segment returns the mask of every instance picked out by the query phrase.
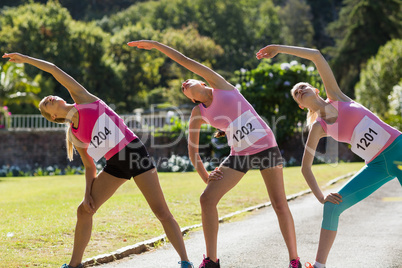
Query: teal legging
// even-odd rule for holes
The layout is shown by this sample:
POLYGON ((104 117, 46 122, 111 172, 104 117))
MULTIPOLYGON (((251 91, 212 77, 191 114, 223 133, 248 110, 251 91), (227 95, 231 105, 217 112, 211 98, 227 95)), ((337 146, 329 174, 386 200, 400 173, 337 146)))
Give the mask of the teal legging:
POLYGON ((329 230, 336 231, 338 227, 339 217, 342 212, 352 206, 369 196, 383 185, 396 177, 397 177, 402 186, 402 135, 399 135, 391 145, 387 147, 384 151, 368 164, 363 167, 358 173, 347 182, 339 192, 342 197, 342 202, 337 205, 327 201, 324 205, 322 228, 329 230))

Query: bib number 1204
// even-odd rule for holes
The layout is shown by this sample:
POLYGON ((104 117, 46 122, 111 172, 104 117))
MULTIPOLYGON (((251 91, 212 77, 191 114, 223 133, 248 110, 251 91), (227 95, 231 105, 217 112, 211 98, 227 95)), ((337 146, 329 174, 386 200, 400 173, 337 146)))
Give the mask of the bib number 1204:
POLYGON ((356 145, 358 149, 366 150, 367 146, 368 148, 369 146, 374 139, 374 136, 372 135, 377 135, 379 134, 372 129, 370 128, 369 127, 368 132, 364 133, 363 137, 360 140, 360 145, 359 143, 356 145))
POLYGON ((98 148, 103 142, 104 141, 106 140, 108 135, 112 134, 112 132, 106 127, 104 127, 104 131, 100 131, 95 135, 93 136, 91 141, 90 143, 94 148, 98 148))

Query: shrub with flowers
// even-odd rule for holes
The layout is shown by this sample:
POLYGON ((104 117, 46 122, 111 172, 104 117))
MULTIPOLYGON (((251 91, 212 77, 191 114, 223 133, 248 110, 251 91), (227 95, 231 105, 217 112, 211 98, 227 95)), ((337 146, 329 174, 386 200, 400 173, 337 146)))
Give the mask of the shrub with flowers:
POLYGON ((6 128, 10 125, 11 121, 11 112, 9 111, 7 106, 0 106, 0 129, 4 129, 6 128))
POLYGON ((190 160, 187 156, 183 156, 173 155, 168 159, 164 159, 160 164, 158 168, 159 173, 160 172, 183 172, 191 171, 195 170, 190 160))
POLYGON ((24 167, 4 165, 0 167, 0 177, 20 177, 43 176, 66 175, 84 174, 84 169, 82 166, 78 167, 72 167, 68 166, 64 169, 58 167, 57 165, 45 167, 32 167, 28 165, 24 167))

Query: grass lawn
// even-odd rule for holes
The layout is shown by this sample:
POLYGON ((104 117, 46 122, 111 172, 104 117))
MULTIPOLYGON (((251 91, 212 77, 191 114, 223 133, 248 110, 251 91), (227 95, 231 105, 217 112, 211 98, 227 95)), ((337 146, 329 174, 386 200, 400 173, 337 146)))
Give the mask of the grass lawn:
MULTIPOLYGON (((83 198, 85 182, 83 175, 65 176, 0 178, 0 267, 59 267, 70 259, 72 249, 77 207, 83 198)), ((159 222, 154 216, 132 179, 123 185, 116 193, 95 215, 93 235, 83 259, 114 251, 120 248, 146 240, 163 234, 163 230, 159 222)), ((201 223, 201 216, 199 202, 199 196, 206 186, 195 172, 190 173, 159 173, 161 184, 170 209, 181 227, 201 223)), ((258 170, 250 170, 237 186, 222 199, 219 205, 220 216, 251 206, 269 201, 263 180, 258 170)), ((324 164, 312 167, 321 186, 325 185, 328 181, 350 172, 359 170, 364 164, 360 163, 343 163, 336 166, 324 164)), ((290 167, 284 169, 285 185, 287 196, 309 188, 300 172, 300 167, 290 167)))

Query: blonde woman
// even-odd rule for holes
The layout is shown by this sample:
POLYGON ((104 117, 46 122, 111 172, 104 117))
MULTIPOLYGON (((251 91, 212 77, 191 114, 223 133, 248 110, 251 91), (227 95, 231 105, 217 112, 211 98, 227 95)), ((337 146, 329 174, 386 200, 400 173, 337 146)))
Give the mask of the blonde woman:
POLYGON ((177 251, 181 259, 181 268, 193 267, 192 263, 189 262, 179 226, 169 210, 159 183, 158 175, 151 159, 146 149, 138 137, 126 126, 121 118, 108 106, 100 99, 87 91, 84 87, 54 64, 17 53, 6 54, 2 58, 9 58, 10 62, 30 64, 53 75, 55 79, 67 89, 75 103, 69 104, 61 98, 56 96, 48 96, 42 99, 39 105, 39 109, 44 117, 52 122, 67 124, 67 153, 70 160, 73 156, 74 146, 81 157, 85 170, 86 185, 84 198, 77 211, 77 220, 72 258, 68 264, 64 264, 62 268, 82 267, 83 254, 91 236, 93 216, 103 203, 107 201, 121 185, 132 177, 144 196, 152 210, 161 223, 169 240, 177 251), (101 172, 97 174, 97 170, 94 163, 103 157, 106 157, 106 165, 101 172))
POLYGON ((310 128, 302 162, 302 172, 308 184, 319 201, 324 204, 324 211, 319 245, 314 265, 307 263, 306 267, 315 268, 324 268, 331 248, 336 236, 340 213, 367 197, 387 182, 397 177, 402 184, 402 171, 397 165, 402 159, 402 137, 401 132, 385 123, 365 107, 351 99, 341 91, 327 62, 318 50, 300 47, 277 45, 270 45, 260 50, 257 54, 257 58, 271 58, 280 53, 289 54, 310 60, 315 64, 324 84, 327 96, 326 101, 319 96, 319 91, 309 84, 302 82, 295 85, 291 92, 294 99, 302 109, 308 108, 307 122, 310 128), (366 164, 338 193, 331 193, 325 196, 320 189, 311 168, 319 139, 329 135, 337 141, 349 143, 353 152, 365 160, 366 164))

